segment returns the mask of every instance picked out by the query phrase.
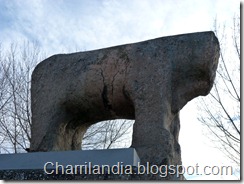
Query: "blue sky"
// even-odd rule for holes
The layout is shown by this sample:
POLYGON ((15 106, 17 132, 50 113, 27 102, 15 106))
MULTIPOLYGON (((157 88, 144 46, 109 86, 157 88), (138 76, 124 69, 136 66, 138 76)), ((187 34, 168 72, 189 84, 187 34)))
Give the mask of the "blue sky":
POLYGON ((25 39, 38 42, 40 46, 50 51, 50 54, 78 50, 88 50, 132 42, 140 41, 157 37, 192 32, 211 30, 214 18, 217 17, 219 21, 224 21, 238 9, 239 1, 219 0, 214 1, 212 0, 196 1, 188 0, 183 1, 175 0, 168 1, 164 0, 125 0, 121 1, 109 0, 74 0, 70 1, 58 0, 27 0, 23 1, 13 0, 0 0, 0 19, 1 23, 0 32, 0 42, 6 42, 21 41, 25 39))
MULTIPOLYGON (((0 0, 0 41, 3 46, 13 43, 26 41, 37 42, 41 49, 46 52, 48 56, 57 53, 83 51, 90 50, 139 41, 165 36, 186 33, 212 30, 215 17, 220 23, 230 24, 233 16, 239 12, 239 6, 240 2, 235 0, 203 0, 199 1, 189 0, 116 0, 30 0, 0 0)), ((186 105, 181 112, 181 125, 180 140, 182 151, 182 156, 183 164, 187 165, 204 164, 227 164, 225 159, 220 153, 208 145, 208 141, 201 132, 201 127, 196 119, 195 102, 193 101, 186 105)))

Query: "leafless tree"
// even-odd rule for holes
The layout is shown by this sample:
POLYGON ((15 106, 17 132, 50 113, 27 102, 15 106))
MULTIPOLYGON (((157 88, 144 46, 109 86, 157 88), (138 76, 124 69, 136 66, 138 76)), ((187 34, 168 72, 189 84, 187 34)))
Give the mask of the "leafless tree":
POLYGON ((122 119, 118 120, 114 120, 104 121, 96 124, 90 127, 84 136, 84 138, 82 144, 82 148, 85 149, 103 149, 120 148, 127 147, 131 144, 132 130, 132 126, 134 122, 135 121, 122 119))
POLYGON ((222 26, 218 26, 216 20, 214 26, 214 31, 220 41, 220 45, 221 49, 220 56, 219 65, 217 70, 216 79, 210 94, 206 97, 200 99, 199 106, 200 112, 199 121, 207 127, 207 133, 210 139, 214 142, 216 147, 222 151, 230 160, 237 164, 238 168, 240 165, 240 18, 233 17, 233 25, 230 27, 222 26))
POLYGON ((2 141, 0 142, 2 151, 7 152, 22 152, 28 147, 31 138, 30 133, 31 122, 30 101, 30 80, 32 71, 37 63, 40 59, 40 52, 36 44, 24 43, 21 47, 16 44, 11 44, 10 48, 4 51, 4 55, 1 56, 1 76, 3 83, 1 82, 0 86, 3 98, 0 99, 1 108, 0 111, 0 125, 1 137, 2 141))

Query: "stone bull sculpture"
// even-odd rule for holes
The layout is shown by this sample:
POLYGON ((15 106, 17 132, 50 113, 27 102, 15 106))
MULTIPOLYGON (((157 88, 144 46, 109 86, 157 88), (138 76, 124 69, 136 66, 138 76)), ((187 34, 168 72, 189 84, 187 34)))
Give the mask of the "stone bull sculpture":
POLYGON ((200 95, 207 95, 212 87, 218 63, 219 53, 219 43, 213 32, 195 33, 164 37, 146 41, 91 51, 54 55, 40 63, 35 69, 32 75, 31 91, 32 123, 32 135, 30 151, 46 151, 75 150, 80 149, 83 136, 90 125, 104 120, 121 119, 135 119, 133 130, 132 146, 136 149, 142 163, 163 164, 181 164, 181 153, 178 138, 180 126, 179 111, 187 102, 200 95))

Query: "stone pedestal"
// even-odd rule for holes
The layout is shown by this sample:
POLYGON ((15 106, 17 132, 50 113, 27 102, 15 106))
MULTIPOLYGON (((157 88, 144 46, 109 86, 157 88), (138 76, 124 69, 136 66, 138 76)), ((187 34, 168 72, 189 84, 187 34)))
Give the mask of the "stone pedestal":
POLYGON ((179 180, 183 179, 183 174, 168 176, 167 166, 158 166, 149 163, 142 165, 135 149, 131 148, 126 149, 118 149, 98 150, 72 151, 50 152, 37 152, 31 153, 9 154, 4 154, 0 155, 0 179, 3 180, 169 180, 167 179, 175 180, 179 180))
POLYGON ((45 166, 48 169, 54 169, 57 165, 67 166, 69 165, 73 167, 80 165, 86 167, 84 166, 105 165, 111 166, 119 164, 122 165, 126 165, 137 166, 137 164, 140 160, 134 148, 127 148, 125 149, 118 149, 96 150, 89 150, 67 151, 45 152, 22 153, 16 154, 0 154, 0 170, 23 170, 27 169, 29 170, 33 169, 37 169, 43 170, 45 166))

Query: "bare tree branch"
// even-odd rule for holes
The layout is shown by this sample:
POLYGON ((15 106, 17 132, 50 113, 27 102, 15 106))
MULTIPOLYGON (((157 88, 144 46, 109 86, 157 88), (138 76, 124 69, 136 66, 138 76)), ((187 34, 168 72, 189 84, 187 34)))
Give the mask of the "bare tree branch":
POLYGON ((214 30, 216 34, 220 39, 221 50, 219 64, 217 71, 216 79, 210 94, 208 97, 202 98, 199 102, 199 109, 200 117, 198 119, 201 123, 207 127, 208 134, 211 140, 215 143, 217 148, 221 150, 227 157, 239 166, 240 166, 240 121, 240 53, 240 24, 236 20, 234 17, 233 22, 234 22, 232 30, 233 34, 229 36, 229 32, 225 32, 227 28, 224 25, 221 33, 221 27, 217 25, 217 21, 215 20, 214 30), (229 45, 231 39, 234 46, 229 45))

